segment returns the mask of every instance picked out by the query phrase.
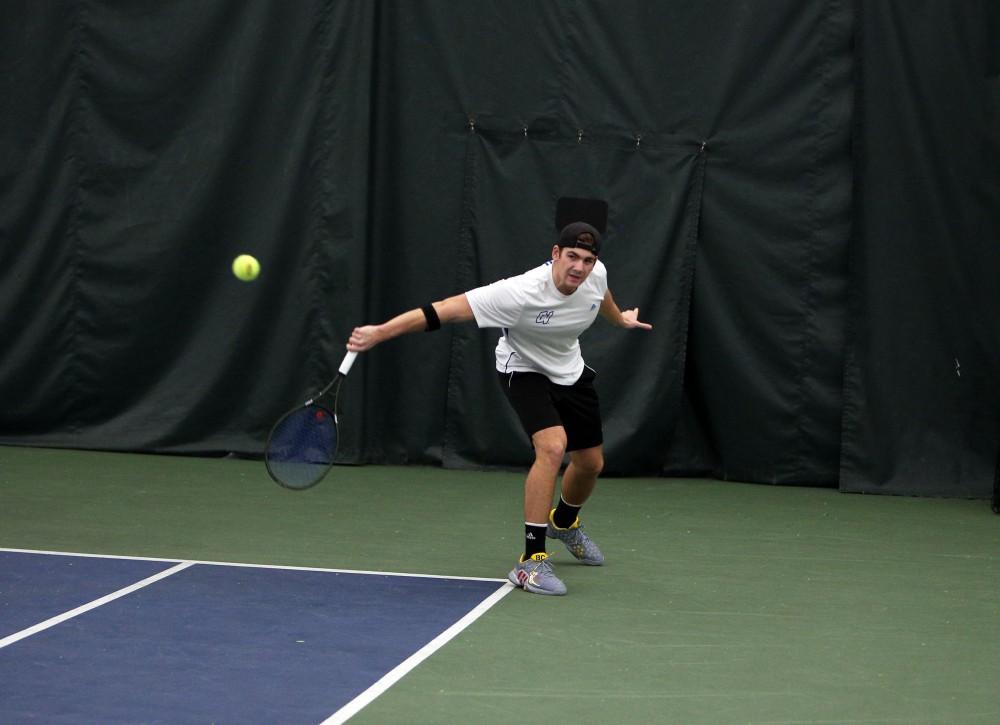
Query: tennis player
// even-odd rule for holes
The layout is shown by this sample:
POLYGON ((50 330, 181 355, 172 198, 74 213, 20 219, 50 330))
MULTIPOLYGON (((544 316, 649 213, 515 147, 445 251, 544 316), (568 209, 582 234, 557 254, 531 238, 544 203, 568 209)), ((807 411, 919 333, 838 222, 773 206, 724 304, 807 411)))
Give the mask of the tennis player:
POLYGON ((405 333, 438 329, 441 324, 475 320, 479 328, 498 328, 503 331, 496 349, 496 368, 504 391, 533 444, 535 458, 525 481, 525 551, 507 578, 528 592, 547 595, 565 595, 566 585, 554 574, 545 545, 546 537, 562 540, 575 558, 586 565, 603 565, 604 554, 583 530, 578 513, 592 493, 603 466, 603 439, 598 397, 594 386, 595 372, 584 364, 578 338, 594 321, 598 313, 612 324, 629 329, 651 329, 652 325, 638 321, 639 308, 621 311, 608 288, 606 267, 598 259, 602 239, 598 229, 585 222, 573 222, 563 227, 546 263, 527 272, 404 313, 384 323, 354 328, 347 345, 348 350, 360 352, 405 333), (563 475, 558 506, 551 508, 558 474, 567 451, 571 459, 563 475))

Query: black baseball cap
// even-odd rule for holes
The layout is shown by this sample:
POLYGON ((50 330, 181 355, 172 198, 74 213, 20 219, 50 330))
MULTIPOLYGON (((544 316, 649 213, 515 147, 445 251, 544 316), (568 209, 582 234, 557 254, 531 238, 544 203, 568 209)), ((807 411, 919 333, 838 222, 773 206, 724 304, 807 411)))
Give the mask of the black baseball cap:
POLYGON ((562 247, 574 247, 584 249, 591 252, 595 255, 599 254, 601 242, 601 236, 597 229, 586 222, 578 221, 567 225, 561 230, 557 246, 562 247))
POLYGON ((586 249, 597 255, 600 249, 602 235, 606 232, 609 206, 605 200, 571 197, 562 197, 557 200, 555 226, 559 234, 558 247, 578 247, 586 249), (588 240, 581 241, 579 237, 588 233, 593 239, 593 244, 588 240))

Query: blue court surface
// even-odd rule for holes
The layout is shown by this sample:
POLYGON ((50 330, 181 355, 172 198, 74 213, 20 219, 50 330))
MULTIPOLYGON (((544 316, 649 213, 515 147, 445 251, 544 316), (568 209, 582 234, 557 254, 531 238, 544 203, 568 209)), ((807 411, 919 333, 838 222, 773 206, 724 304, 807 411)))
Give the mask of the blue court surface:
POLYGON ((310 723, 343 722, 512 590, 505 581, 200 562, 99 557, 71 554, 0 550, 0 723, 42 722, 47 723, 310 723))

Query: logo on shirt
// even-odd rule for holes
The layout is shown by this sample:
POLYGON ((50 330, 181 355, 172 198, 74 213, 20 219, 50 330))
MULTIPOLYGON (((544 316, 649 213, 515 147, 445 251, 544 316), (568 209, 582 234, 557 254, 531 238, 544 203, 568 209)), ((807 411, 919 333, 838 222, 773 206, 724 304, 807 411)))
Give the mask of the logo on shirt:
POLYGON ((547 325, 551 320, 554 315, 554 310, 542 310, 537 316, 535 322, 536 324, 547 325))

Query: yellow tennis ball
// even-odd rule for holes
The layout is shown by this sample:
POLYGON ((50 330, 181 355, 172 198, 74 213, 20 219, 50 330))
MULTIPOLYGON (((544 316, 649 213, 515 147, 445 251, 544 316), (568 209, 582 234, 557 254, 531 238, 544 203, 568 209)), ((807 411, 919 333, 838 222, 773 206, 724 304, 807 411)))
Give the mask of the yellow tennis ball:
POLYGON ((241 254, 234 259, 232 266, 233 274, 239 279, 245 282, 252 281, 257 278, 260 272, 260 264, 256 258, 251 255, 245 254, 241 254))

